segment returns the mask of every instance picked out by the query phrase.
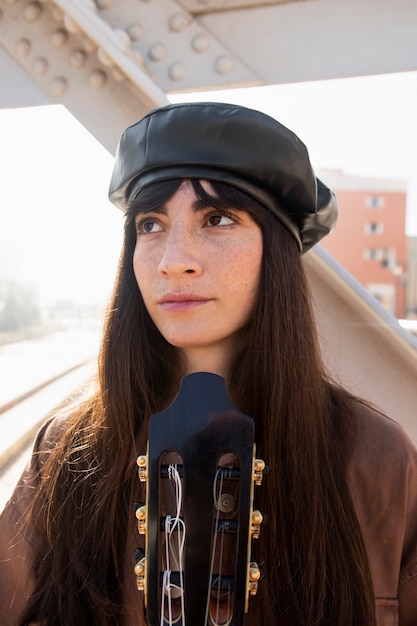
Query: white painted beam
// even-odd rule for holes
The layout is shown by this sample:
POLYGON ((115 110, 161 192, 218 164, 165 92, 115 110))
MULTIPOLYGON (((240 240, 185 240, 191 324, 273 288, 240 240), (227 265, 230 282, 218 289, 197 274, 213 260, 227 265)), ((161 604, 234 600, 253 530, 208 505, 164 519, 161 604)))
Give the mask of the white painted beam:
MULTIPOLYGON (((114 32, 90 7, 87 19, 85 3, 74 1, 69 4, 68 10, 65 2, 51 5, 29 0, 25 2, 4 2, 0 8, 0 42, 8 54, 46 95, 48 101, 62 104, 70 110, 109 151, 114 152, 120 135, 125 128, 154 107, 167 102, 166 96, 149 77, 135 60, 134 53, 130 53, 127 33, 114 32)), ((4 81, 10 80, 10 73, 5 73, 4 81)))
POLYGON ((402 424, 417 445, 417 339, 409 332, 401 327, 396 319, 390 314, 326 251, 321 246, 317 246, 303 258, 315 303, 321 345, 326 364, 332 377, 357 395, 365 398, 402 424))
POLYGON ((0 108, 15 108, 50 104, 51 100, 46 94, 19 65, 14 58, 13 59, 0 44, 0 108))
POLYGON ((266 84, 299 82, 414 70, 417 66, 417 2, 412 0, 313 0, 308 2, 299 2, 226 12, 206 13, 199 18, 203 26, 221 41, 226 42, 235 55, 254 70, 259 80, 266 84))

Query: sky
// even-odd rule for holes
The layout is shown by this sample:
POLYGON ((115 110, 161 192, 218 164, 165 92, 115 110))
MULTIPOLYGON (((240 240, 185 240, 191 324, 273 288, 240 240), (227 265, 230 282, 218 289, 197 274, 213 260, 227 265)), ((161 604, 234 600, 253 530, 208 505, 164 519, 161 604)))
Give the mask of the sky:
MULTIPOLYGON (((87 304, 105 301, 110 293, 122 239, 123 214, 106 200, 113 158, 62 105, 51 106, 0 110, 0 172, 2 187, 0 210, 0 276, 31 283, 37 287, 42 302, 53 302, 59 299, 71 299, 78 303, 87 304)), ((406 234, 417 236, 417 71, 396 74, 193 94, 171 95, 171 101, 212 100, 237 103, 264 111, 294 131, 308 147, 313 166, 318 169, 341 169, 345 174, 386 178, 406 181, 408 186, 406 234)))

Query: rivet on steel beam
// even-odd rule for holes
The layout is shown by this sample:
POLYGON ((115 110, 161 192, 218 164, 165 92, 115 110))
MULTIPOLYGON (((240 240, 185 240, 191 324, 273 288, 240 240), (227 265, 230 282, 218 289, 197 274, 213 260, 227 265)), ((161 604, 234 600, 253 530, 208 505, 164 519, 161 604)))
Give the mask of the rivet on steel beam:
POLYGON ((166 55, 167 51, 165 45, 161 43, 156 43, 151 46, 151 47, 148 52, 148 57, 153 61, 159 61, 163 59, 166 55))
POLYGON ((58 97, 64 94, 66 90, 68 85, 67 80, 63 77, 57 77, 52 81, 51 88, 51 92, 53 96, 58 97))
POLYGON ((90 86, 91 87, 95 89, 99 89, 103 87, 107 81, 107 77, 106 73, 100 70, 96 70, 91 73, 91 74, 88 81, 90 86))
POLYGON ((68 36, 67 32, 63 29, 57 29, 59 30, 54 31, 51 36, 51 44, 56 48, 61 48, 65 45, 68 40, 68 36))
POLYGON ((39 57, 34 60, 33 65, 33 70, 36 75, 41 75, 45 74, 48 68, 48 64, 47 60, 43 57, 39 57))
POLYGON ((31 2, 25 7, 24 12, 24 16, 27 21, 32 22, 36 21, 40 17, 42 12, 42 8, 40 4, 37 2, 31 2))
POLYGON ((210 40, 208 36, 204 34, 198 34, 193 38, 191 43, 192 49, 196 52, 201 53, 207 51, 210 46, 210 40))
POLYGON ((87 56, 86 52, 82 50, 77 50, 73 52, 72 52, 69 58, 70 65, 75 68, 78 69, 82 68, 86 62, 87 56))
POLYGON ((229 74, 234 68, 234 62, 232 58, 228 56, 220 56, 216 61, 214 67, 215 71, 219 74, 224 75, 229 74))
POLYGON ((181 63, 177 63, 170 66, 168 74, 169 74, 169 78, 174 81, 178 81, 182 80, 185 76, 186 72, 186 70, 185 66, 181 63))
POLYGON ((31 43, 28 39, 24 38, 21 38, 17 43, 16 48, 16 52, 17 56, 21 58, 25 57, 30 53, 31 47, 31 43))
POLYGON ((72 34, 77 34, 81 31, 80 30, 78 26, 74 20, 69 16, 65 14, 64 19, 64 25, 68 32, 72 34))
POLYGON ((110 67, 115 64, 113 60, 102 48, 98 49, 97 55, 99 60, 103 65, 107 67, 110 67))
POLYGON ((131 41, 136 42, 134 41, 138 41, 142 38, 143 34, 143 27, 140 23, 136 22, 133 22, 127 26, 126 31, 131 41))
POLYGON ((131 45, 131 41, 129 36, 125 30, 123 29, 114 29, 114 34, 115 34, 122 49, 125 52, 129 50, 131 45))
POLYGON ((191 19, 187 14, 183 13, 176 13, 169 19, 169 27, 172 32, 181 32, 189 26, 191 19))

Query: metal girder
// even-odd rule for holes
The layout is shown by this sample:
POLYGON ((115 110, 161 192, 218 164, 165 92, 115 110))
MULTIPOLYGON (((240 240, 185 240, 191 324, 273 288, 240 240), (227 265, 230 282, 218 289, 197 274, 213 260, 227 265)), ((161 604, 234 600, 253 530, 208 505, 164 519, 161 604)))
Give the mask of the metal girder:
POLYGON ((221 12, 249 8, 255 8, 270 5, 284 4, 292 2, 304 2, 309 0, 179 0, 179 4, 192 14, 201 14, 209 12, 219 11, 221 12))
POLYGON ((31 78, 15 60, 6 51, 1 45, 0 48, 0 75, 1 79, 0 96, 0 108, 15 108, 31 106, 46 105, 51 103, 50 99, 44 91, 31 78))
POLYGON ((91 3, 77 1, 46 3, 9 0, 0 4, 0 42, 7 52, 45 93, 51 102, 63 104, 97 137, 106 148, 113 152, 123 129, 152 108, 167 102, 166 97, 147 74, 135 52, 131 50, 128 35, 122 31, 115 31, 98 16, 91 3))
POLYGON ((226 88, 232 85, 251 85, 260 83, 250 64, 243 63, 226 42, 219 40, 215 32, 208 30, 199 19, 174 0, 97 0, 98 14, 114 29, 121 30, 129 35, 132 50, 139 54, 152 79, 166 92, 194 90, 206 88, 226 88))
POLYGON ((220 41, 225 41, 240 59, 254 68, 258 79, 265 84, 273 84, 309 81, 415 70, 417 66, 417 0, 312 0, 307 2, 293 3, 220 13, 206 13, 200 18, 203 26, 216 34, 220 41))
MULTIPOLYGON (((112 152, 121 130, 153 107, 167 102, 165 93, 247 85, 284 83, 415 69, 417 62, 417 2, 412 0, 302 0, 293 2, 276 0, 116 0, 0 0, 0 43, 11 59, 0 54, 2 94, 0 106, 8 106, 20 97, 13 94, 9 79, 17 62, 33 83, 33 105, 39 102, 41 88, 47 101, 63 103, 112 152)), ((28 95, 30 82, 21 80, 13 85, 28 95)))

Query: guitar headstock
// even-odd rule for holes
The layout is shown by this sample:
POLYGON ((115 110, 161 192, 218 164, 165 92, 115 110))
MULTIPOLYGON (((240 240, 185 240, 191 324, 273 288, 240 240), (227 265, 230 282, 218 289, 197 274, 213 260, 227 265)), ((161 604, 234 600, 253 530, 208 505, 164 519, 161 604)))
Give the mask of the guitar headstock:
POLYGON ((255 456, 253 419, 236 410, 228 397, 223 379, 213 374, 199 373, 185 377, 176 400, 165 410, 150 419, 147 455, 138 458, 139 478, 146 483, 146 503, 137 507, 138 532, 145 535, 145 555, 135 566, 138 588, 143 591, 148 624, 152 626, 171 625, 240 626, 248 609, 249 596, 257 593, 260 571, 258 565, 251 560, 251 541, 259 537, 262 514, 253 508, 254 488, 261 483, 265 464, 255 456))

